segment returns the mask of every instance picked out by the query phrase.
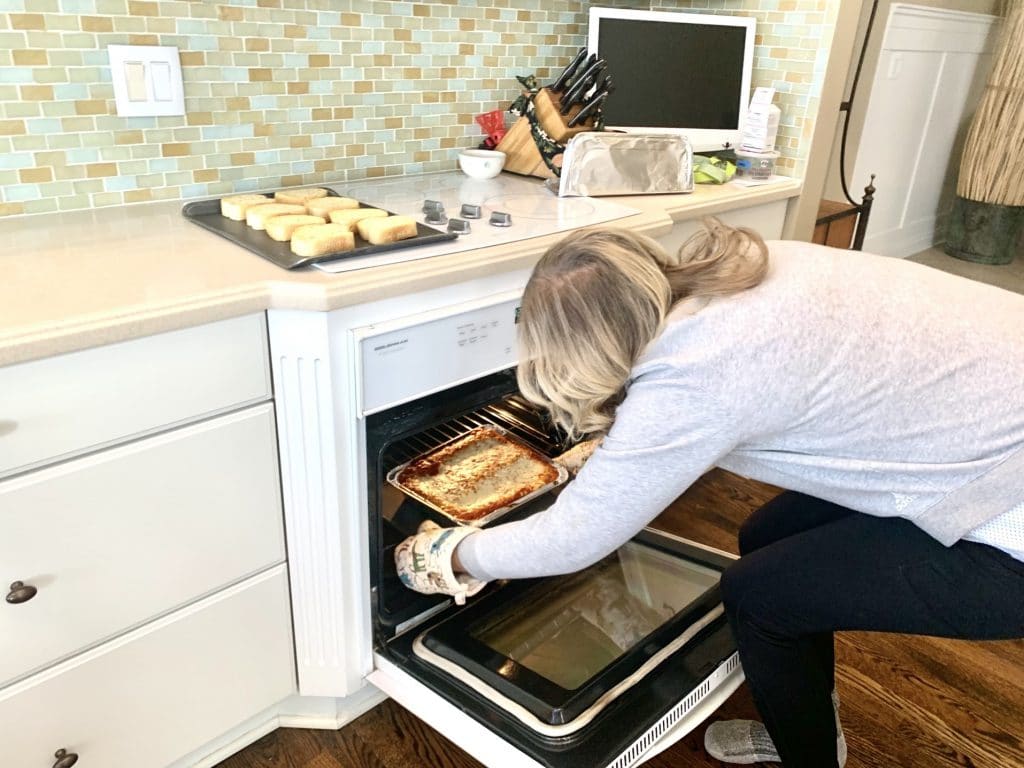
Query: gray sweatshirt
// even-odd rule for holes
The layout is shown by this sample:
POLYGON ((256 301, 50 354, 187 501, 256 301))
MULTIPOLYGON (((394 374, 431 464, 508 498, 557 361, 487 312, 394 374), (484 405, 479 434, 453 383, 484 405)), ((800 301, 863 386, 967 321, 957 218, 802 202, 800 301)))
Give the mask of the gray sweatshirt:
POLYGON ((769 274, 760 286, 729 297, 687 302, 673 310, 667 325, 633 368, 627 395, 604 442, 548 509, 522 521, 492 526, 462 541, 458 557, 471 575, 481 579, 536 577, 577 571, 612 552, 643 528, 705 472, 715 465, 751 478, 821 498, 871 515, 905 517, 947 546, 1024 500, 1024 296, 908 262, 798 242, 772 241, 769 274))

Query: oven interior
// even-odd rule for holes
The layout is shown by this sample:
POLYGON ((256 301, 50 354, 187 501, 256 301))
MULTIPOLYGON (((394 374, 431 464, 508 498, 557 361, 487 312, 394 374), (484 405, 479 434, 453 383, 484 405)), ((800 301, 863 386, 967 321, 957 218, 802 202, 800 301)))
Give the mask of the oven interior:
MULTIPOLYGON (((442 526, 452 525, 450 521, 387 483, 385 478, 390 470, 479 426, 490 425, 504 428, 517 438, 547 456, 555 456, 569 446, 563 437, 541 413, 518 393, 514 370, 509 369, 366 417, 371 585, 375 640, 385 642, 451 602, 448 597, 421 595, 403 587, 395 572, 393 557, 395 547, 407 537, 413 534, 424 519, 430 519, 442 526)), ((523 517, 550 504, 553 495, 547 494, 517 508, 494 522, 504 522, 523 517)))
MULTIPOLYGON (((569 736, 548 736, 494 706, 493 699, 417 657, 414 647, 427 628, 447 647, 438 651, 463 667, 473 667, 474 652, 460 658, 462 643, 479 628, 484 635, 502 605, 513 605, 532 594, 550 589, 544 578, 493 583, 465 606, 459 607, 444 595, 421 595, 406 588, 395 575, 394 548, 428 518, 443 526, 452 524, 385 481, 389 470, 480 425, 500 426, 541 453, 552 457, 571 446, 536 407, 519 395, 513 368, 366 416, 369 554, 374 648, 434 690, 529 753, 544 766, 608 765, 626 741, 639 737, 688 692, 694 690, 736 650, 727 626, 721 617, 704 627, 694 641, 674 653, 651 675, 607 706, 594 721, 569 736)), ((555 695, 537 706, 542 720, 554 723, 598 696, 649 656, 647 648, 659 634, 667 636, 698 614, 703 615, 718 603, 717 574, 712 587, 681 608, 675 619, 644 640, 633 653, 609 666, 608 675, 590 675, 586 685, 575 691, 576 678, 553 687, 555 695)), ((560 488, 529 502, 491 524, 520 519, 549 506, 560 488)), ((489 665, 499 691, 504 687, 501 654, 485 654, 476 666, 486 678, 489 665)), ((693 550, 682 555, 720 572, 727 561, 693 550)), ((529 689, 530 671, 521 664, 510 682, 516 696, 529 689)), ((534 692, 551 688, 543 682, 534 692)))

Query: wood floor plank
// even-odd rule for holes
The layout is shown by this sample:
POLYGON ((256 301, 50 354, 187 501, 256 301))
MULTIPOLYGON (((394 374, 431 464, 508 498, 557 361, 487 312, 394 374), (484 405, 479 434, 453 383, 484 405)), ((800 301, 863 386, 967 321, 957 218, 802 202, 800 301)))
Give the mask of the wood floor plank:
MULTIPOLYGON (((1024 741, 1020 732, 1021 717, 1024 710, 1023 675, 1020 666, 1021 653, 1014 668, 991 674, 991 649, 999 644, 948 640, 922 637, 847 633, 843 635, 842 665, 884 688, 884 692, 861 690, 872 701, 889 696, 895 697, 884 711, 899 711, 903 716, 915 715, 918 730, 931 735, 982 765, 1012 766, 1024 764, 1024 741), (961 734, 969 734, 969 743, 961 743, 961 734)), ((1006 650, 1016 650, 1020 644, 1015 644, 1006 650)))
POLYGON ((436 768, 478 768, 479 763, 456 747, 446 738, 393 702, 389 701, 375 708, 375 718, 364 716, 353 723, 354 735, 373 747, 375 754, 386 768, 404 768, 409 765, 421 765, 436 768))
POLYGON ((847 633, 843 635, 847 648, 860 654, 856 663, 861 670, 874 669, 881 675, 880 665, 888 665, 895 671, 887 682, 892 687, 898 686, 920 704, 928 702, 936 706, 956 704, 973 712, 982 712, 999 728, 1010 730, 1019 725, 1024 706, 1024 680, 1019 661, 1024 657, 1019 645, 1006 647, 1017 652, 1016 664, 991 655, 990 648, 995 644, 908 636, 847 633))
MULTIPOLYGON (((1024 768, 1024 640, 980 643, 878 633, 838 633, 837 638, 837 685, 841 701, 840 714, 849 748, 848 768, 1024 768)), ((393 702, 387 701, 336 732, 281 728, 220 764, 217 768, 481 768, 481 764, 393 702)), ((780 492, 778 488, 750 481, 721 470, 712 470, 655 521, 655 527, 736 554, 736 531, 748 514, 780 492)), ((647 768, 720 768, 724 765, 704 753, 702 725, 667 751, 648 761, 647 768)), ((708 720, 758 717, 748 689, 742 685, 708 720)))
POLYGON ((245 749, 219 764, 218 768, 313 768, 322 748, 318 743, 318 731, 302 729, 281 729, 266 735, 245 749))

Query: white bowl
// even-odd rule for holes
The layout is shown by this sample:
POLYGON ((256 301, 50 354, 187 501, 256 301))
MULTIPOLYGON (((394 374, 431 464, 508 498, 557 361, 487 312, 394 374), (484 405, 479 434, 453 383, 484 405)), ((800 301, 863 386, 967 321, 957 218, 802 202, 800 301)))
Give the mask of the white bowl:
POLYGON ((493 178, 501 172, 506 158, 505 153, 497 150, 470 149, 461 151, 458 157, 460 167, 464 173, 472 178, 483 179, 493 178))

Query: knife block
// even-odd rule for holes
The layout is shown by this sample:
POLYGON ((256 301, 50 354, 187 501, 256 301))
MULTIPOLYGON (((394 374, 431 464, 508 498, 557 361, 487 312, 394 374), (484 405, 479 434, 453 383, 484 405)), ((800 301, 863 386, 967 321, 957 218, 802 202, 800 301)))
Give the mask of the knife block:
MULTIPOLYGON (((523 115, 510 128, 496 148, 507 155, 503 170, 543 178, 555 178, 554 174, 544 161, 533 137, 529 118, 523 115)), ((559 113, 560 103, 555 95, 547 88, 542 88, 533 97, 535 115, 540 125, 550 138, 562 147, 573 136, 582 132, 593 130, 593 120, 589 118, 577 126, 569 127, 568 122, 582 109, 581 105, 574 105, 564 116, 559 113)), ((561 157, 557 155, 554 161, 556 165, 560 164, 561 157)))

